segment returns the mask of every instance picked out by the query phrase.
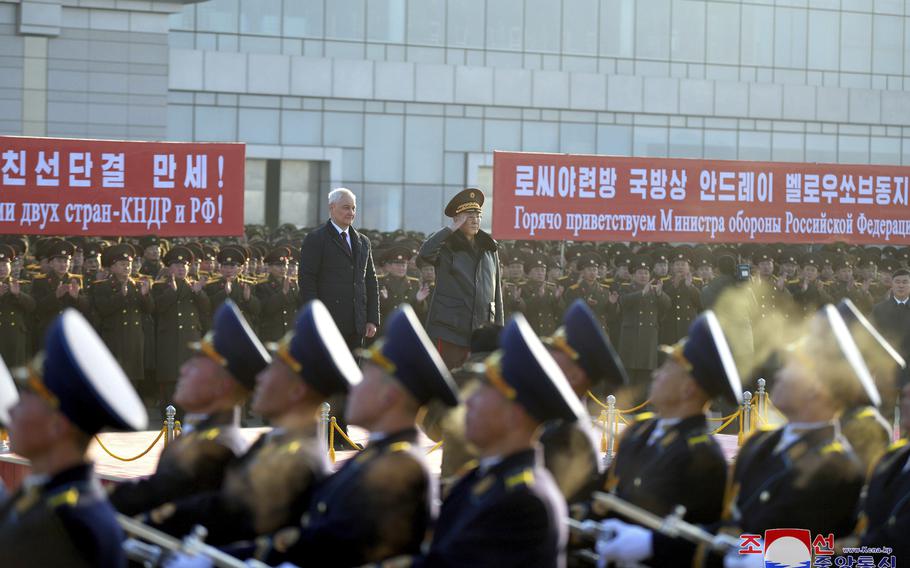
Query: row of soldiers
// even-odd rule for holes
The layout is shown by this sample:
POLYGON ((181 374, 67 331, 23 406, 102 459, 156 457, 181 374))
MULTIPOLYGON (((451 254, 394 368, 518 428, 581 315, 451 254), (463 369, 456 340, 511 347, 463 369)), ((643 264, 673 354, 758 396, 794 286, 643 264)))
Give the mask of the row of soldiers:
MULTIPOLYGON (((179 346, 208 330, 214 308, 229 296, 237 303, 253 326, 267 341, 275 341, 288 330, 301 304, 296 279, 299 230, 286 226, 263 241, 258 230, 251 228, 243 243, 186 242, 175 255, 166 241, 148 237, 107 252, 100 242, 77 239, 72 244, 53 239, 37 240, 29 251, 29 240, 14 236, 0 252, 0 288, 0 327, 17 328, 0 339, 0 355, 18 365, 35 352, 50 319, 66 306, 78 307, 94 322, 132 378, 150 400, 164 401, 188 352, 179 346), (156 305, 153 299, 173 280, 178 301, 156 305), (112 265, 132 258, 127 280, 111 272, 112 265), (204 289, 205 294, 193 294, 193 287, 204 289)), ((550 243, 507 242, 501 252, 505 315, 522 312, 537 335, 551 335, 571 301, 582 298, 595 312, 642 392, 657 361, 654 355, 658 344, 671 344, 684 335, 688 326, 702 310, 712 307, 725 289, 748 282, 751 290, 741 326, 750 330, 770 314, 811 314, 821 305, 848 297, 866 314, 890 296, 892 273, 907 266, 907 249, 827 245, 817 252, 794 246, 661 246, 613 244, 603 247, 570 244, 564 252, 550 243)), ((381 322, 401 303, 411 304, 422 321, 434 290, 434 266, 416 263, 420 235, 368 233, 378 240, 375 250, 381 322)))
MULTIPOLYGON (((614 460, 604 470, 583 400, 589 390, 616 390, 629 383, 623 365, 591 309, 582 301, 573 302, 555 334, 540 340, 518 314, 501 331, 479 330, 469 363, 453 375, 445 368, 410 307, 404 305, 391 315, 382 339, 361 353, 359 368, 327 310, 317 300, 305 306, 291 331, 276 345, 264 346, 232 300, 217 309, 210 334, 189 346, 194 354, 182 369, 174 399, 191 417, 184 434, 166 448, 152 477, 117 485, 108 498, 98 492, 83 456, 92 435, 105 426, 133 430, 145 426, 145 412, 113 357, 77 310, 68 310, 51 324, 42 356, 26 369, 14 371, 21 401, 6 415, 17 390, 0 385, 0 419, 8 424, 12 449, 30 459, 37 476, 0 506, 0 544, 10 566, 122 566, 121 534, 113 520, 113 508, 180 538, 198 523, 208 528, 209 542, 237 557, 318 566, 565 566, 567 559, 569 514, 586 521, 571 542, 573 561, 631 562, 657 566, 740 566, 754 558, 740 554, 741 533, 761 538, 767 528, 798 527, 822 536, 821 551, 835 554, 840 546, 888 546, 897 559, 909 553, 904 536, 910 525, 910 446, 903 440, 884 449, 864 467, 846 433, 882 402, 875 383, 891 368, 905 366, 850 302, 825 306, 812 316, 796 343, 780 347, 781 361, 771 383, 771 401, 784 423, 760 429, 743 444, 731 468, 712 433, 706 410, 715 398, 741 405, 743 388, 725 330, 712 310, 696 317, 683 340, 663 349, 665 356, 649 387, 652 412, 637 415, 624 431, 614 460), (371 433, 368 446, 332 474, 315 433, 317 407, 332 394, 349 392, 345 416, 371 433), (443 449, 460 439, 476 457, 439 486, 428 471, 424 450, 417 443, 417 425, 441 410, 443 421, 463 423, 460 432, 450 426, 443 449), (237 425, 238 405, 246 401, 274 427, 246 448, 237 425), (712 536, 695 543, 680 537, 679 519, 647 526, 636 524, 648 515, 666 516, 682 504, 685 522, 712 536), (887 353, 891 364, 869 365, 887 353)), ((124 548, 136 558, 149 559, 147 547, 129 541, 124 548)), ((904 429, 910 426, 910 386, 904 386, 904 429)), ((172 565, 199 560, 178 556, 172 565)))

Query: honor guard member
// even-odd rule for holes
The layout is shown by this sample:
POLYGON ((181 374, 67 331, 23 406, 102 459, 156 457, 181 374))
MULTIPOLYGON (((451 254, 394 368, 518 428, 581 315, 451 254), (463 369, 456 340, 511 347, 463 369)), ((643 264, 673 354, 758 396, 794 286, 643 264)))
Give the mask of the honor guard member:
POLYGON ((86 453, 94 435, 108 427, 121 430, 144 430, 147 426, 147 415, 142 403, 117 363, 86 319, 76 309, 67 309, 49 327, 43 354, 34 359, 30 367, 14 370, 20 389, 20 399, 10 412, 9 435, 12 451, 30 461, 31 472, 16 493, 0 505, 0 546, 4 568, 52 567, 118 568, 127 564, 121 546, 123 535, 86 453))
MULTIPOLYGON (((416 297, 421 287, 420 280, 407 275, 408 265, 412 251, 406 247, 395 246, 384 253, 380 261, 383 265, 385 274, 378 277, 380 313, 380 323, 385 322, 394 310, 404 302, 412 305, 416 303, 416 297)), ((380 330, 385 329, 382 325, 380 330)))
POLYGON ((526 264, 527 272, 527 279, 524 284, 520 286, 518 299, 514 302, 516 310, 524 314, 529 324, 538 336, 546 336, 552 334, 558 325, 564 309, 562 298, 563 291, 554 283, 546 281, 547 269, 547 257, 542 254, 535 254, 529 258, 526 264))
POLYGON ((160 260, 162 244, 161 240, 156 236, 146 236, 139 240, 139 249, 141 252, 141 261, 138 273, 149 276, 154 279, 159 277, 164 267, 160 260))
MULTIPOLYGON (((619 357, 593 313, 584 301, 578 299, 567 310, 561 326, 552 336, 543 340, 555 360, 566 377, 571 388, 582 404, 589 392, 611 392, 628 384, 629 380, 619 357)), ((589 500, 591 493, 600 485, 602 469, 598 443, 588 420, 572 421, 552 421, 545 424, 539 440, 543 446, 545 463, 569 505, 589 500)))
MULTIPOLYGON (((836 539, 849 535, 855 524, 858 500, 865 476, 862 465, 836 427, 836 417, 843 407, 843 400, 854 400, 858 391, 865 391, 871 399, 878 398, 872 378, 846 325, 834 306, 828 304, 810 320, 806 335, 791 352, 786 353, 784 365, 776 375, 771 390, 771 401, 788 422, 784 426, 758 429, 740 448, 724 500, 725 508, 721 523, 709 528, 738 538, 742 534, 763 534, 768 528, 797 527, 822 535, 833 534, 836 539)), ((696 549, 693 566, 739 566, 742 559, 736 546, 724 558, 701 544, 696 549)))
POLYGON ((670 299, 670 307, 660 324, 659 340, 661 344, 668 345, 674 344, 685 336, 691 323, 702 310, 699 290, 692 275, 688 256, 686 252, 678 250, 671 255, 670 278, 664 282, 663 291, 670 299))
POLYGON ((173 391, 181 365, 193 354, 189 344, 200 341, 204 333, 203 323, 208 320, 210 311, 210 302, 201 282, 188 280, 187 276, 188 266, 193 262, 193 256, 189 249, 183 246, 175 246, 165 255, 164 260, 168 270, 167 275, 154 283, 152 290, 156 319, 156 361, 155 365, 160 401, 166 401, 173 391))
POLYGON ((290 249, 283 247, 278 247, 271 250, 266 256, 265 260, 268 270, 268 276, 266 281, 256 285, 255 292, 261 305, 261 312, 259 326, 259 335, 263 342, 278 342, 289 330, 293 329, 299 302, 299 290, 296 280, 291 278, 288 272, 288 262, 292 255, 290 249))
POLYGON ((389 320, 386 335, 363 353, 363 380, 352 389, 345 410, 347 421, 371 431, 371 439, 365 449, 349 460, 317 490, 299 528, 275 534, 272 553, 266 559, 271 565, 284 558, 301 565, 344 567, 361 565, 400 555, 417 554, 433 515, 433 484, 424 459, 425 450, 417 446, 416 418, 421 407, 435 399, 453 407, 458 403, 457 392, 451 376, 417 320, 411 307, 405 304, 389 320))
POLYGON ((215 315, 213 328, 202 340, 191 345, 196 354, 182 365, 174 399, 175 403, 186 412, 182 434, 169 444, 161 454, 155 473, 148 478, 116 485, 111 495, 111 501, 117 510, 127 515, 149 512, 148 520, 153 524, 165 521, 176 508, 171 502, 197 492, 215 490, 221 487, 225 470, 246 448, 239 430, 239 408, 249 397, 255 385, 255 377, 270 361, 269 355, 235 305, 227 301, 215 315))
POLYGON ((568 421, 587 420, 587 414, 556 363, 530 328, 522 315, 516 314, 501 333, 501 348, 485 360, 481 367, 483 382, 467 401, 466 436, 479 452, 479 463, 456 483, 444 501, 427 552, 413 559, 413 566, 452 567, 556 567, 565 565, 567 505, 550 473, 546 469, 536 446, 536 435, 541 425, 553 420, 568 421))
POLYGON ((580 257, 576 263, 581 276, 577 283, 570 286, 564 293, 565 304, 570 304, 578 299, 584 300, 595 314, 604 329, 608 329, 608 321, 618 313, 618 295, 601 285, 597 279, 597 273, 599 261, 596 254, 591 253, 580 257))
POLYGON ((910 447, 906 433, 910 431, 910 382, 903 386, 901 401, 901 427, 906 435, 891 446, 875 467, 868 483, 857 529, 861 536, 859 545, 871 547, 891 547, 894 557, 902 559, 910 558, 910 541, 906 537, 910 532, 910 447))
POLYGON ((891 293, 893 273, 900 268, 897 260, 890 258, 884 258, 878 262, 878 281, 872 286, 870 286, 870 295, 872 293, 874 305, 890 298, 891 293))
POLYGON ((110 275, 103 281, 95 282, 90 289, 90 300, 97 319, 99 332, 103 340, 133 384, 138 387, 144 380, 144 338, 142 319, 144 315, 153 313, 154 307, 149 281, 145 278, 135 282, 129 275, 133 252, 129 245, 119 244, 108 248, 102 256, 102 264, 110 275))
POLYGON ((35 276, 32 283, 32 295, 36 302, 35 321, 32 337, 34 346, 41 346, 46 331, 51 322, 69 306, 85 314, 89 314, 89 303, 82 289, 82 276, 69 272, 74 248, 72 244, 58 239, 47 247, 44 252, 49 271, 35 276))
MULTIPOLYGON (((605 490, 634 505, 660 516, 668 516, 679 504, 686 508, 685 520, 690 523, 711 524, 720 521, 727 475, 727 465, 722 450, 714 438, 705 411, 713 398, 722 397, 729 403, 741 403, 742 387, 729 345, 714 312, 709 310, 700 315, 691 325, 687 336, 672 346, 664 346, 667 357, 654 374, 649 397, 656 414, 642 413, 623 433, 616 457, 608 473, 605 490)), ((602 522, 601 531, 612 531, 615 538, 600 541, 596 548, 602 559, 631 562, 643 562, 647 565, 672 567, 689 564, 686 560, 693 552, 693 545, 616 519, 602 522)), ((596 502, 592 507, 594 511, 603 513, 596 502)))
POLYGON ((218 255, 218 261, 220 265, 220 278, 217 278, 205 285, 205 292, 209 296, 212 312, 216 311, 220 305, 228 299, 232 300, 243 313, 248 322, 254 326, 258 323, 258 318, 261 312, 261 304, 259 299, 253 292, 254 284, 246 278, 241 275, 241 270, 247 261, 248 257, 245 251, 237 245, 230 245, 222 248, 218 255))
POLYGON ((27 281, 21 281, 11 274, 11 266, 16 254, 13 248, 7 245, 0 245, 0 357, 12 367, 22 366, 27 362, 29 349, 29 325, 33 320, 36 303, 30 293, 31 284, 27 281))
POLYGON ((314 489, 329 476, 330 469, 327 456, 317 435, 317 416, 321 404, 336 393, 344 393, 361 381, 361 372, 329 313, 320 301, 314 300, 304 307, 295 325, 278 344, 271 344, 275 354, 269 366, 258 374, 251 405, 254 412, 264 417, 273 429, 261 436, 239 460, 228 468, 223 486, 216 491, 194 495, 175 503, 175 512, 159 527, 173 534, 188 534, 197 523, 208 528, 207 543, 218 545, 252 539, 298 523, 301 515, 308 509, 314 489))
MULTIPOLYGON (((866 392, 860 390, 858 398, 848 402, 848 406, 838 418, 842 435, 846 438, 863 464, 865 471, 870 472, 892 442, 892 428, 878 410, 882 405, 882 400, 872 400, 866 392)), ((906 363, 903 357, 893 348, 849 299, 844 299, 837 305, 837 309, 847 325, 877 385, 881 385, 877 392, 890 394, 895 392, 894 377, 906 370, 906 363)), ((894 395, 888 397, 891 409, 893 407, 894 395)))
POLYGON ((632 284, 624 288, 619 299, 619 308, 621 315, 621 327, 619 343, 619 353, 631 380, 632 392, 635 404, 642 402, 649 383, 652 370, 657 367, 660 322, 666 317, 671 305, 670 299, 663 291, 663 282, 658 279, 651 280, 650 267, 650 259, 644 255, 638 255, 631 264, 632 284))

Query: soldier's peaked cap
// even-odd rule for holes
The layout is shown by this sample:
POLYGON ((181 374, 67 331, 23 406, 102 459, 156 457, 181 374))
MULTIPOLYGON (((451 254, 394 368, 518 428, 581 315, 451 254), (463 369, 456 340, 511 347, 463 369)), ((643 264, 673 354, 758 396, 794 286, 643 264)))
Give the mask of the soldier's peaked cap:
POLYGON ((500 348, 484 361, 484 375, 487 382, 505 397, 518 403, 537 421, 544 422, 555 419, 571 421, 586 419, 586 412, 580 401, 571 388, 563 372, 521 314, 516 314, 507 324, 500 336, 500 348))
POLYGON ((742 386, 739 374, 728 342, 715 313, 707 309, 693 321, 688 330, 687 336, 672 346, 662 346, 662 350, 685 367, 702 389, 712 397, 720 396, 730 402, 742 403, 742 386))
POLYGON ((450 200, 445 209, 445 216, 454 218, 457 215, 469 211, 481 211, 485 198, 481 190, 476 188, 466 188, 457 194, 450 200))
POLYGON ((255 376, 271 362, 270 356, 234 302, 228 299, 216 311, 212 328, 201 341, 190 344, 191 349, 211 358, 227 369, 236 380, 247 389, 252 390, 255 386, 255 376))
POLYGON ((321 301, 313 300, 304 307, 297 319, 294 327, 277 345, 276 356, 290 367, 306 381, 322 394, 328 396, 345 393, 361 381, 362 374, 344 339, 327 309, 321 301))
POLYGON ((629 378, 619 356, 589 306, 582 299, 577 299, 570 306, 565 314, 562 325, 553 335, 543 341, 552 348, 561 350, 582 367, 593 384, 604 380, 609 388, 613 388, 629 384, 629 378))
POLYGON ((365 359, 381 367, 384 371, 398 380, 414 397, 422 405, 434 399, 438 399, 448 406, 453 407, 458 404, 458 394, 452 377, 437 351, 433 346, 411 306, 403 303, 389 318, 385 335, 370 348, 361 352, 365 359))

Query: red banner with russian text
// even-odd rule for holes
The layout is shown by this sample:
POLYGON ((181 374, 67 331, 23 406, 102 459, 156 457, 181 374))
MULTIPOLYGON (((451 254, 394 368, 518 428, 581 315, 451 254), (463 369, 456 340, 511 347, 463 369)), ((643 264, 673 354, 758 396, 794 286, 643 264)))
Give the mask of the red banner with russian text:
POLYGON ((910 168, 896 166, 789 163, 502 152, 494 152, 493 237, 503 239, 674 242, 767 242, 811 243, 841 241, 858 244, 910 244, 910 209, 908 203, 910 168))
POLYGON ((245 145, 237 143, 174 143, 0 136, 0 233, 62 235, 91 235, 230 236, 243 234, 245 145))

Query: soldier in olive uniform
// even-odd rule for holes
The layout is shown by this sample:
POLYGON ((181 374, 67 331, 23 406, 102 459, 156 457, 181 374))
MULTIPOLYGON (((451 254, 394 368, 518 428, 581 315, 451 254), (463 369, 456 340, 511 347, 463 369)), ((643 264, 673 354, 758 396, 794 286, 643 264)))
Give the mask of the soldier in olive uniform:
POLYGON ((69 272, 72 255, 74 251, 73 245, 64 241, 59 241, 52 244, 44 253, 50 271, 33 277, 32 295, 36 303, 36 320, 32 336, 32 346, 41 345, 46 331, 51 322, 68 307, 75 308, 84 314, 89 314, 89 302, 82 288, 82 277, 69 272))
MULTIPOLYGON (((403 303, 407 303, 413 305, 417 303, 417 295, 422 286, 420 280, 407 275, 407 271, 411 250, 405 247, 394 246, 383 253, 379 259, 383 267, 384 274, 378 277, 380 312, 380 322, 386 322, 391 313, 403 303)), ((377 338, 381 333, 386 324, 382 323, 377 338)))
POLYGON ((872 297, 869 291, 870 282, 860 283, 855 281, 853 273, 853 268, 848 259, 844 257, 836 261, 833 266, 835 273, 835 281, 826 288, 833 304, 845 299, 849 299, 865 314, 871 313, 872 305, 872 297))
POLYGON ((234 245, 222 247, 218 255, 218 261, 220 265, 220 277, 206 284, 204 289, 210 300, 213 314, 224 301, 230 299, 240 308, 247 320, 253 325, 257 325, 259 316, 261 312, 261 303, 258 297, 252 293, 255 283, 250 279, 241 275, 241 268, 247 263, 247 254, 241 247, 234 245))
POLYGON ((529 324, 538 336, 548 336, 556 330, 564 310, 562 299, 562 292, 556 284, 545 280, 547 272, 547 259, 545 255, 537 254, 529 258, 526 265, 528 272, 528 279, 519 289, 519 294, 516 303, 516 310, 524 314, 529 324))
POLYGON ((141 254, 141 261, 138 273, 150 276, 154 279, 158 278, 161 272, 164 267, 160 260, 162 243, 157 236, 147 236, 139 240, 139 247, 141 254))
POLYGON ((832 302, 826 290, 826 285, 819 279, 821 258, 817 255, 811 253, 802 258, 802 276, 794 283, 788 283, 787 287, 794 301, 806 317, 813 314, 823 305, 832 302))
POLYGON ((90 296, 92 307, 97 314, 100 334, 103 340, 135 386, 141 385, 144 378, 144 333, 142 325, 143 314, 151 314, 154 309, 149 282, 146 278, 137 282, 130 278, 129 273, 133 251, 128 245, 122 244, 109 247, 102 258, 102 264, 111 274, 106 280, 97 282, 92 286, 90 296))
POLYGON ((502 281, 502 292, 504 308, 504 316, 507 320, 513 313, 520 311, 520 289, 525 284, 524 277, 525 258, 520 252, 516 251, 506 256, 504 260, 505 269, 502 281))
POLYGON ((696 285, 690 270, 688 254, 682 251, 672 253, 671 273, 670 277, 663 285, 663 291, 671 300, 670 307, 660 325, 659 342, 664 345, 672 345, 685 336, 691 323, 702 310, 700 291, 696 285))
POLYGON ((94 282, 100 280, 105 280, 101 265, 101 255, 104 249, 101 243, 95 242, 87 243, 83 251, 84 258, 82 275, 86 294, 90 294, 91 287, 94 282))
POLYGON ((419 320, 425 324, 429 306, 429 300, 435 287, 435 267, 417 255, 415 263, 420 271, 420 287, 417 292, 413 306, 419 320))
POLYGON ((168 400, 178 376, 180 367, 192 354, 189 344, 200 340, 203 334, 203 321, 207 321, 210 307, 210 302, 200 283, 187 280, 186 275, 188 266, 192 260, 192 254, 185 246, 174 246, 163 259, 170 273, 167 278, 156 281, 152 288, 152 292, 157 320, 156 339, 156 375, 161 400, 168 400))
POLYGON ((29 331, 28 324, 31 323, 36 304, 30 293, 30 283, 26 281, 21 281, 11 275, 11 265, 15 255, 14 249, 7 245, 0 245, 0 355, 9 366, 14 367, 25 365, 28 359, 29 337, 29 331))
POLYGON ((652 370, 657 367, 660 320, 665 318, 671 304, 670 298, 662 291, 663 283, 659 280, 651 280, 649 256, 640 255, 633 260, 630 266, 633 279, 632 284, 624 289, 619 299, 619 307, 621 314, 621 329, 619 345, 620 356, 629 374, 631 381, 630 389, 636 404, 643 401, 649 383, 652 370))
POLYGON ((583 299, 597 316, 605 332, 609 329, 608 322, 618 311, 618 293, 608 290, 597 281, 597 274, 599 263, 597 255, 592 253, 579 258, 576 265, 582 276, 577 284, 570 286, 564 293, 564 301, 567 306, 577 299, 583 299))
POLYGON ((756 314, 758 319, 764 319, 776 313, 788 318, 790 314, 791 299, 790 294, 786 287, 786 277, 774 275, 774 257, 772 251, 767 248, 760 248, 753 253, 752 260, 753 264, 757 266, 758 270, 753 282, 753 292, 755 296, 758 313, 756 314))
POLYGON ((293 327, 299 301, 299 289, 296 282, 291 280, 288 274, 288 260, 292 255, 290 249, 283 247, 278 247, 271 250, 265 258, 269 273, 266 281, 256 285, 255 292, 261 304, 261 314, 259 326, 259 335, 263 342, 278 342, 293 327))

